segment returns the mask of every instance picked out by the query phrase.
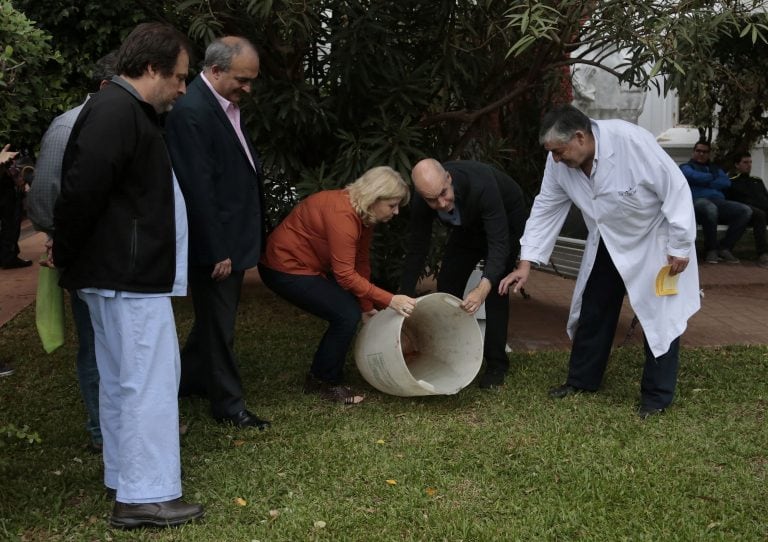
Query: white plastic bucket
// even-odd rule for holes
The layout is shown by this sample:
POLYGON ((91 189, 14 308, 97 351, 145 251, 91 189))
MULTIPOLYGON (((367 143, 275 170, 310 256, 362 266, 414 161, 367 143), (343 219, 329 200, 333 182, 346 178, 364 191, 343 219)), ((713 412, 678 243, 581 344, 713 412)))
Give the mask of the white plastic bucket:
POLYGON ((444 293, 434 293, 418 298, 413 314, 407 319, 390 309, 380 311, 363 326, 358 335, 355 347, 355 359, 359 371, 368 383, 384 393, 401 396, 448 395, 457 393, 473 381, 481 367, 483 352, 483 336, 475 318, 458 307, 461 301, 452 295, 444 293))

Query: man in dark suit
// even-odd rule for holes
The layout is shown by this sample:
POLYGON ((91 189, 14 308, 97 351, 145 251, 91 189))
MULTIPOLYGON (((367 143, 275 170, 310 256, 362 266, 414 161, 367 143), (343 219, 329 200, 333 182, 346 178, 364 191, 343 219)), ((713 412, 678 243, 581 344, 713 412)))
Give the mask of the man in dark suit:
POLYGON ((202 73, 191 82, 185 96, 177 101, 166 122, 168 144, 174 169, 187 202, 190 232, 189 263, 189 281, 195 312, 194 324, 183 350, 180 395, 199 395, 209 397, 213 418, 242 428, 255 427, 263 431, 269 424, 246 409, 238 363, 233 352, 235 320, 245 270, 257 264, 264 245, 265 217, 261 168, 258 156, 241 121, 239 103, 244 93, 249 93, 259 72, 259 56, 253 45, 243 38, 228 36, 216 40, 207 47, 202 73))
POLYGON ((520 249, 519 242, 525 225, 526 211, 522 190, 512 178, 489 165, 473 161, 456 161, 441 163, 433 159, 423 159, 411 170, 415 193, 411 207, 411 233, 401 283, 401 293, 414 296, 417 282, 423 268, 430 244, 433 220, 438 219, 450 229, 437 280, 437 289, 463 299, 461 307, 472 315, 485 303, 486 315, 486 332, 484 346, 486 369, 478 384, 482 389, 501 385, 508 371, 509 361, 505 352, 508 320, 508 296, 500 296, 496 290, 500 279, 513 269, 520 249), (465 284, 480 259, 485 261, 482 278, 479 284, 464 297, 465 284))

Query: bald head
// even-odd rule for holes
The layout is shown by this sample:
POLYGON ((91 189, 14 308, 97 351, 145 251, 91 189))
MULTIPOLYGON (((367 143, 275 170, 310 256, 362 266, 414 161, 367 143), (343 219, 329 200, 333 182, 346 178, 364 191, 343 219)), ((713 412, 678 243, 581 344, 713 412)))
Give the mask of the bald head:
POLYGON ((429 207, 435 210, 446 212, 450 212, 454 206, 454 194, 450 175, 437 160, 429 158, 422 160, 415 165, 412 170, 412 178, 416 192, 422 197, 429 207))

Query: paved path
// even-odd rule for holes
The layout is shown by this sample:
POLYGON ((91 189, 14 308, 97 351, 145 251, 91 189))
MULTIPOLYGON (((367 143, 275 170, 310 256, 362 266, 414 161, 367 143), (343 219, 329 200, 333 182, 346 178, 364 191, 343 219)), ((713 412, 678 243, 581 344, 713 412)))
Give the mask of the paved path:
MULTIPOLYGON (((16 269, 0 269, 0 327, 11 320, 15 315, 33 302, 35 298, 37 280, 38 266, 34 263, 31 267, 16 269)), ((44 246, 46 238, 45 234, 35 232, 27 220, 22 224, 22 231, 19 243, 21 258, 36 262, 45 250, 44 246)))
MULTIPOLYGON (((683 346, 717 346, 733 344, 768 344, 768 269, 759 268, 753 262, 744 262, 739 265, 717 264, 700 266, 701 283, 704 294, 702 308, 691 320, 682 341, 683 346)), ((543 272, 536 272, 532 276, 526 289, 531 298, 525 299, 518 295, 513 295, 510 308, 509 345, 517 351, 566 350, 571 346, 565 328, 574 281, 543 272)), ((38 267, 34 265, 28 269, 0 270, 0 327, 34 301, 38 267)), ((27 221, 24 225, 20 243, 21 257, 35 261, 44 250, 45 235, 33 232, 27 221)), ((625 302, 616 341, 621 342, 626 338, 633 314, 625 302)), ((246 273, 246 288, 262 288, 256 271, 246 273)), ((630 342, 639 344, 642 336, 638 328, 630 338, 630 342)))
MULTIPOLYGON (((704 295, 701 309, 689 322, 689 326, 682 339, 682 346, 718 346, 736 344, 768 344, 768 269, 759 268, 752 262, 746 262, 736 265, 720 263, 713 265, 703 263, 700 267, 700 282, 704 295)), ((527 300, 516 294, 511 301, 508 344, 515 350, 554 350, 569 349, 570 343, 565 330, 571 298, 575 281, 543 272, 531 274, 526 290, 531 297, 527 300)), ((625 340, 634 314, 625 299, 616 339, 620 343, 625 340)), ((631 335, 630 343, 641 344, 642 335, 638 327, 631 335)))

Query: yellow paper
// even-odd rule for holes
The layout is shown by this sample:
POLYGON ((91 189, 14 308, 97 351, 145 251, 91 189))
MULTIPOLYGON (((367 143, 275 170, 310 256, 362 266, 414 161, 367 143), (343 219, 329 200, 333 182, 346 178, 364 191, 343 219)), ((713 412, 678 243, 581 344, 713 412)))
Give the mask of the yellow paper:
POLYGON ((673 276, 669 274, 671 268, 670 264, 662 267, 657 275, 656 280, 655 288, 657 296, 674 295, 678 293, 677 285, 679 274, 673 276))

